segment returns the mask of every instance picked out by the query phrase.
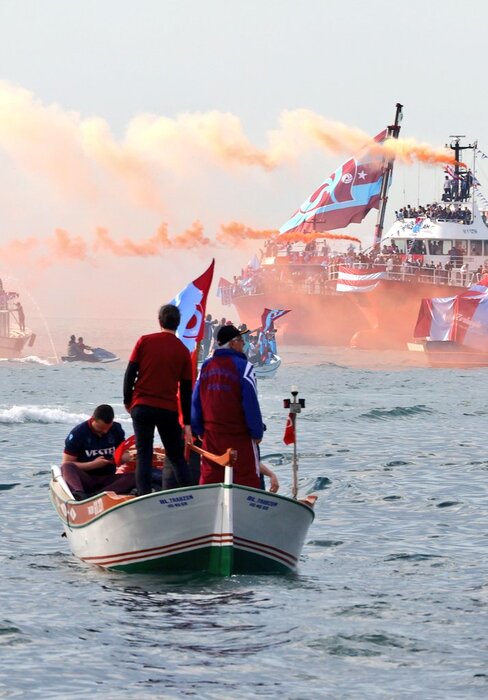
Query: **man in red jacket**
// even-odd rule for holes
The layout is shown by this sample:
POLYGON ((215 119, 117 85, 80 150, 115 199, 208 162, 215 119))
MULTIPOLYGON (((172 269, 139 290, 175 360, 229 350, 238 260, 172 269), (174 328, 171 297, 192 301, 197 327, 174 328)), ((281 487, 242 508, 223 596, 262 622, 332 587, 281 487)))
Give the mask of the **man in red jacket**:
MULTIPOLYGON (((222 454, 230 447, 237 449, 237 460, 234 466, 234 483, 260 488, 260 471, 258 446, 263 436, 263 422, 257 395, 256 380, 253 367, 243 352, 244 342, 241 332, 232 325, 223 325, 217 335, 218 348, 214 352, 213 356, 204 362, 192 398, 192 425, 194 433, 202 438, 202 448, 215 454, 222 454)), ((202 456, 200 484, 219 483, 224 480, 224 469, 202 456)))
POLYGON ((151 486, 154 430, 157 429, 171 465, 166 462, 163 474, 163 488, 172 488, 191 484, 188 466, 184 458, 184 442, 178 414, 178 391, 182 411, 185 441, 191 442, 190 418, 191 414, 192 371, 190 352, 175 335, 181 318, 179 309, 173 305, 164 305, 159 310, 160 332, 142 336, 137 342, 131 354, 124 378, 124 404, 132 419, 137 449, 136 483, 138 496, 152 492, 151 486))

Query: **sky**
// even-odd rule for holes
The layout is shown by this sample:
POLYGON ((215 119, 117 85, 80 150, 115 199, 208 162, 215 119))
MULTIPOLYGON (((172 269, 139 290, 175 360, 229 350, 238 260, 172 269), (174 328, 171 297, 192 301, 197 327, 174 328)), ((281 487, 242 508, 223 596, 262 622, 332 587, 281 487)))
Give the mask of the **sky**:
MULTIPOLYGON (((462 15, 457 0, 392 3, 385 0, 245 0, 69 0, 0 0, 0 160, 1 187, 0 275, 6 287, 26 292, 46 318, 75 315, 90 318, 149 318, 216 258, 216 272, 208 310, 222 314, 215 290, 220 276, 231 280, 304 200, 342 162, 353 154, 353 146, 392 123, 397 101, 405 105, 401 136, 407 142, 409 158, 397 158, 385 225, 393 222, 395 209, 405 204, 428 203, 441 195, 443 163, 428 163, 422 153, 436 154, 457 133, 488 153, 485 41, 488 8, 479 0, 464 3, 462 15)), ((372 211, 364 222, 347 230, 370 246, 376 217, 372 211)), ((478 179, 488 187, 488 167, 479 159, 478 179)))

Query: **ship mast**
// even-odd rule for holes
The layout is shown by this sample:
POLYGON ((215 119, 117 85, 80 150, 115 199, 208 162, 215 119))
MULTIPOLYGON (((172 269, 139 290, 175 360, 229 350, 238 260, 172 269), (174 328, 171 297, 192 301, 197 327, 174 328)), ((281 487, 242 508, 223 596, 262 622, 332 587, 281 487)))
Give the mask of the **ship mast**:
POLYGON ((460 166, 462 153, 463 150, 473 150, 475 153, 476 144, 470 144, 466 146, 461 146, 459 140, 466 137, 463 135, 451 135, 450 138, 454 140, 449 145, 445 145, 454 151, 455 158, 454 173, 453 182, 452 180, 453 193, 455 201, 459 201, 459 186, 461 179, 460 175, 463 174, 466 176, 467 170, 461 170, 460 166))
MULTIPOLYGON (((388 198, 388 189, 393 169, 394 157, 391 157, 387 162, 384 172, 380 195, 380 203, 377 222, 375 229, 374 236, 373 248, 378 249, 381 241, 388 198)), ((387 127, 387 138, 398 138, 400 130, 400 123, 402 119, 402 104, 397 103, 394 124, 387 127)))

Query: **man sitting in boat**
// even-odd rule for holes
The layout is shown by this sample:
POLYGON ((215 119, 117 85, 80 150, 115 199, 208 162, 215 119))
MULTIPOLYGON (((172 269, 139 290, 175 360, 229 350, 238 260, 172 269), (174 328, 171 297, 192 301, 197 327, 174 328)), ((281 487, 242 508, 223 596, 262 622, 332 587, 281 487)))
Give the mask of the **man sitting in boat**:
POLYGON ((103 491, 112 491, 118 494, 127 494, 135 488, 135 473, 116 474, 116 467, 114 459, 115 450, 124 440, 125 436, 121 424, 114 421, 114 412, 112 406, 103 404, 97 406, 90 418, 74 427, 66 438, 61 471, 63 477, 76 500, 82 500, 87 497, 103 491))
MULTIPOLYGON (((217 337, 218 347, 211 358, 204 363, 192 397, 192 430, 202 441, 202 448, 214 454, 222 454, 230 447, 237 449, 237 460, 234 466, 234 483, 260 488, 260 476, 258 446, 263 436, 263 422, 257 395, 256 380, 253 367, 243 352, 244 343, 241 332, 234 325, 225 325, 219 331, 217 337)), ((224 468, 202 457, 201 466, 200 484, 221 483, 224 479, 224 468)))

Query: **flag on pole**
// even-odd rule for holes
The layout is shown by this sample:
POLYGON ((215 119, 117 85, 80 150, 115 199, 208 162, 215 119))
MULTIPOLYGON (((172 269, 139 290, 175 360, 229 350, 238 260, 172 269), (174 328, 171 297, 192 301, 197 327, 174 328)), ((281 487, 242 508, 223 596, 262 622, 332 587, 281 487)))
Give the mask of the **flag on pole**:
POLYGON ((202 275, 192 282, 191 282, 169 303, 178 307, 181 315, 181 321, 176 333, 177 337, 183 342, 191 353, 195 350, 197 342, 203 338, 207 297, 212 282, 214 269, 215 260, 213 259, 209 267, 202 275))
POLYGON ((261 331, 264 333, 270 330, 274 330, 274 321, 288 313, 291 310, 277 309, 271 309, 265 308, 262 315, 261 320, 261 331))
POLYGON ((283 438, 283 442, 288 445, 295 443, 295 414, 290 413, 288 417, 283 438))
MULTIPOLYGON (((327 231, 345 227, 352 223, 360 223, 372 208, 379 208, 381 188, 387 162, 381 154, 371 154, 366 146, 361 152, 344 163, 322 183, 280 229, 280 233, 295 232, 305 233, 327 231)), ((387 136, 387 128, 374 137, 375 143, 383 143, 387 136)))

